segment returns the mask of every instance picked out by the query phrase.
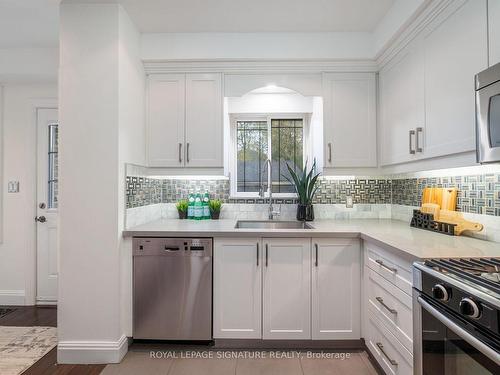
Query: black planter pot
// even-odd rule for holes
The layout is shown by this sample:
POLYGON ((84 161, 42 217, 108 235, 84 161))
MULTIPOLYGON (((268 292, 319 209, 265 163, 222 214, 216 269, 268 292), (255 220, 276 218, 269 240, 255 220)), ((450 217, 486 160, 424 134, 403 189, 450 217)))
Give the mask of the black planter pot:
POLYGON ((314 212, 313 205, 311 204, 304 205, 302 204, 298 204, 297 207, 297 213, 296 217, 298 221, 313 221, 314 219, 314 212))
POLYGON ((216 220, 218 220, 220 216, 220 211, 214 212, 216 211, 211 211, 211 219, 216 220))
POLYGON ((187 211, 181 212, 183 211, 178 211, 179 219, 186 219, 187 217, 187 211))

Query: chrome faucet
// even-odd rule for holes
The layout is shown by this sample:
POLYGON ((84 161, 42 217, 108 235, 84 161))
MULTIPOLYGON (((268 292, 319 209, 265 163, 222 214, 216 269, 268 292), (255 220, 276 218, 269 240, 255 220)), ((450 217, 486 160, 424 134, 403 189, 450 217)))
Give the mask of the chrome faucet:
MULTIPOLYGON (((265 163, 267 167, 268 177, 267 182, 267 186, 269 194, 269 201, 268 216, 269 220, 273 220, 274 216, 278 216, 280 215, 280 211, 274 211, 272 201, 272 163, 270 159, 267 159, 265 163)), ((264 189, 262 183, 259 189, 259 196, 264 199, 264 189)))

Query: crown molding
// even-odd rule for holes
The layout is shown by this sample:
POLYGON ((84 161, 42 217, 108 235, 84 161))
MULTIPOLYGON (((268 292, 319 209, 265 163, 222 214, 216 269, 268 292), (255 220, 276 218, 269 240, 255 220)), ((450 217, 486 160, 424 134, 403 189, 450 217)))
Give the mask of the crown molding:
POLYGON ((379 70, 385 65, 423 31, 426 26, 431 22, 440 14, 451 5, 465 2, 465 0, 429 0, 395 35, 377 54, 375 57, 379 70))
POLYGON ((159 73, 174 73, 195 72, 199 73, 208 72, 220 72, 228 74, 263 73, 311 73, 334 72, 374 72, 378 71, 376 61, 372 59, 356 59, 352 60, 344 59, 212 59, 208 60, 202 59, 187 59, 185 60, 147 60, 143 61, 144 67, 146 74, 159 73))

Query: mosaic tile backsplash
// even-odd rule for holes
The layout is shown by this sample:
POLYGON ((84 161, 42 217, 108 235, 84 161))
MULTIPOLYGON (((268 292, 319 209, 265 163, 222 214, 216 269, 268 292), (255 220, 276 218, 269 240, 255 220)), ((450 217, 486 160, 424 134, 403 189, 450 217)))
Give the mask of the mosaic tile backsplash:
MULTIPOLYGON (((457 202, 457 210, 462 212, 500 216, 500 173, 478 175, 422 178, 374 179, 354 179, 344 180, 322 179, 314 200, 314 204, 345 204, 347 196, 352 196, 355 204, 394 204, 408 206, 420 206, 423 187, 457 187, 459 191, 457 202)), ((126 207, 131 208, 145 206, 160 203, 173 203, 181 199, 185 199, 190 191, 201 191, 208 190, 213 198, 220 199, 226 203, 241 204, 262 204, 268 201, 260 198, 230 198, 229 179, 211 180, 166 179, 128 176, 126 180, 126 207)), ((277 198, 272 200, 278 204, 296 204, 296 199, 277 198)))
POLYGON ((392 203, 396 204, 412 206, 421 206, 422 191, 424 187, 454 187, 458 188, 457 204, 457 211, 469 213, 482 214, 500 216, 500 174, 484 174, 482 175, 459 176, 443 177, 421 178, 397 179, 392 181, 392 203))
MULTIPOLYGON (((262 204, 267 203, 267 199, 257 198, 230 198, 230 187, 228 179, 210 180, 158 179, 128 176, 126 180, 126 208, 140 207, 158 203, 174 203, 181 199, 186 199, 190 191, 201 191, 208 190, 213 199, 220 199, 226 203, 249 204, 262 204)), ((385 179, 370 179, 332 180, 322 179, 314 200, 314 204, 345 204, 347 196, 352 196, 354 204, 391 204, 391 180, 385 179)), ((295 204, 298 200, 291 198, 272 198, 275 204, 295 204)))

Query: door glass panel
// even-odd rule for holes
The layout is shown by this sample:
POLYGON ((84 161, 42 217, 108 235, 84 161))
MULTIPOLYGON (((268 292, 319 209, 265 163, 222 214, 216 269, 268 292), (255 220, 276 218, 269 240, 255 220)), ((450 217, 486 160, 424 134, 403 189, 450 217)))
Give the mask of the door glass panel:
POLYGON ((49 124, 48 129, 48 209, 54 209, 58 207, 58 124, 49 124))
POLYGON ((489 109, 488 121, 490 141, 490 147, 500 147, 500 94, 494 96, 490 98, 489 109))

